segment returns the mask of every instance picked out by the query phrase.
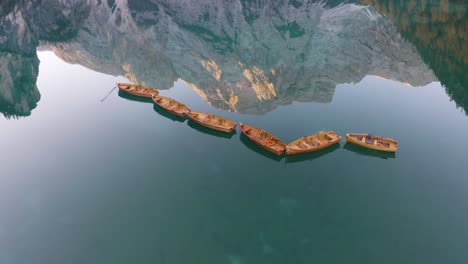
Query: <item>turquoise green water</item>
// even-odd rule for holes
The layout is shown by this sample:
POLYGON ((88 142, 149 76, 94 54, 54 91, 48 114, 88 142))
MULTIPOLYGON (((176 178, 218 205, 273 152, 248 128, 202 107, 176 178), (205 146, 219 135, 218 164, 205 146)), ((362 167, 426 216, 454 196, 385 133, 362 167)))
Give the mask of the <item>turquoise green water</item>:
MULTIPOLYGON (((142 39, 126 38, 121 42, 110 36, 112 43, 98 40, 130 24, 128 16, 116 27, 91 23, 103 7, 92 7, 88 17, 75 22, 85 29, 64 31, 74 37, 62 43, 49 43, 37 56, 1 50, 2 78, 0 108, 7 117, 0 120, 0 263, 390 263, 465 263, 468 255, 465 249, 468 242, 468 177, 468 125, 465 104, 466 85, 464 51, 451 42, 438 49, 437 42, 411 33, 421 23, 407 27, 376 6, 331 5, 304 11, 300 5, 284 16, 299 21, 277 31, 261 27, 266 23, 260 11, 244 18, 253 21, 250 28, 238 28, 220 35, 215 26, 221 19, 208 10, 210 18, 189 27, 175 27, 188 23, 184 15, 170 13, 171 19, 162 18, 154 27, 150 14, 140 11, 157 7, 128 6, 142 39), (209 112, 268 130, 286 142, 322 130, 332 130, 343 136, 349 132, 367 132, 392 137, 399 141, 399 151, 393 155, 367 150, 343 143, 316 153, 292 157, 276 157, 260 149, 237 133, 231 136, 216 133, 166 114, 149 102, 113 91, 105 101, 101 101, 117 82, 127 82, 129 77, 161 89, 161 94, 183 102, 193 110, 209 112), (302 13, 292 15, 295 9, 321 17, 310 29, 302 13), (455 59, 445 54, 448 48, 457 49, 460 55, 455 59), (34 91, 34 82, 41 98, 34 91)), ((466 24, 464 5, 455 1, 450 7, 462 14, 454 25, 466 24)), ((425 19, 423 25, 432 27, 441 23, 425 19)))

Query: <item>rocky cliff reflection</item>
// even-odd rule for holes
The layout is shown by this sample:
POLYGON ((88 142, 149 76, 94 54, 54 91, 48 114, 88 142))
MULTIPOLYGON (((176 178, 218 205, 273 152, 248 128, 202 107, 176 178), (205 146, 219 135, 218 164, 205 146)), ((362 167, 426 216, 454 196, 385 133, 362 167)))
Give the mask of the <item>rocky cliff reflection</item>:
MULTIPOLYGON (((143 83, 161 89, 171 88, 175 81, 181 79, 214 107, 243 113, 263 114, 281 105, 295 101, 327 103, 331 101, 337 84, 357 82, 367 75, 375 75, 416 86, 421 86, 437 80, 433 72, 423 61, 414 45, 403 38, 389 18, 383 16, 372 7, 353 4, 326 4, 314 1, 220 1, 216 0, 104 1, 60 1, 48 0, 32 9, 31 5, 10 3, 0 23, 0 50, 14 51, 20 54, 30 54, 41 39, 60 57, 67 62, 80 64, 91 69, 113 75, 123 75, 132 81, 143 83)), ((17 90, 11 84, 5 84, 1 89, 17 90)))
POLYGON ((39 59, 35 56, 25 56, 18 54, 0 52, 0 111, 7 118, 22 116, 27 116, 31 114, 31 110, 35 108, 37 103, 40 99, 40 95, 36 85, 36 81, 38 73, 39 59))
POLYGON ((421 56, 426 63, 433 71, 440 82, 444 85, 449 96, 461 107, 468 113, 468 49, 467 41, 468 37, 468 8, 466 0, 453 0, 431 1, 426 3, 422 1, 390 1, 360 0, 364 4, 369 4, 378 11, 391 19, 405 38, 415 45, 421 56))
POLYGON ((30 115, 40 98, 36 83, 38 72, 39 60, 36 53, 36 49, 40 41, 65 41, 75 36, 83 22, 89 13, 89 6, 85 5, 85 1, 13 1, 0 1, 0 111, 8 118, 30 115))
POLYGON ((262 2, 211 1, 206 5, 196 5, 190 1, 163 1, 150 7, 116 1, 113 6, 102 4, 93 8, 93 13, 73 40, 69 42, 51 45, 54 52, 68 62, 81 64, 96 70, 106 69, 110 74, 124 74, 130 79, 163 89, 171 88, 176 80, 182 79, 214 107, 251 114, 263 114, 281 105, 295 101, 312 102, 331 102, 337 84, 356 82, 368 74, 377 75, 418 86, 427 84, 435 79, 430 69, 425 65, 412 45, 402 39, 391 22, 369 7, 347 4, 331 8, 317 2, 308 2, 301 6, 291 5, 284 1, 262 2), (149 12, 139 10, 154 10, 149 12))

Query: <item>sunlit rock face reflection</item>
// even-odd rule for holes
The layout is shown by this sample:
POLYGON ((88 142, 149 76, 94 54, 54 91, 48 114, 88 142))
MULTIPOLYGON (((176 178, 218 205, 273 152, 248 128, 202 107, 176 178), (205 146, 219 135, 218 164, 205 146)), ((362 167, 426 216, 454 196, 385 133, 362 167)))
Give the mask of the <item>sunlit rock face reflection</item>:
POLYGON ((391 21, 379 14, 370 7, 347 4, 329 7, 320 2, 308 1, 203 1, 185 0, 176 1, 91 1, 91 13, 73 39, 65 43, 50 44, 53 51, 67 62, 80 64, 95 70, 115 75, 124 75, 132 81, 144 83, 162 89, 169 89, 178 78, 184 81, 214 107, 243 113, 263 114, 281 105, 297 101, 330 103, 337 84, 357 82, 367 75, 375 75, 417 86, 425 85, 435 80, 433 73, 423 62, 413 46, 401 38, 391 21))

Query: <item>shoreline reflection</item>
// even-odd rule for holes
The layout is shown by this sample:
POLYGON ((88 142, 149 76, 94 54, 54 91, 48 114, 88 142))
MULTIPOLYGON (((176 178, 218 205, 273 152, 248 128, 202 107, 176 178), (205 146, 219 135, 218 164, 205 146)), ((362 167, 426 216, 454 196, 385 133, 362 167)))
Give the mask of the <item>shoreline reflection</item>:
POLYGON ((463 40, 467 38, 464 26, 468 18, 465 5, 460 5, 460 0, 448 0, 446 9, 442 4, 431 3, 426 6, 422 0, 401 2, 367 0, 353 1, 321 1, 305 0, 306 4, 298 5, 285 1, 265 1, 255 5, 242 6, 226 0, 206 0, 209 4, 190 7, 182 6, 173 1, 152 3, 150 9, 125 1, 91 1, 52 0, 44 2, 34 0, 30 4, 8 1, 0 4, 2 10, 0 20, 0 57, 8 67, 0 67, 0 112, 10 115, 29 115, 40 97, 35 84, 38 72, 37 47, 49 49, 67 63, 78 64, 95 71, 116 76, 124 76, 132 82, 146 84, 161 90, 172 88, 177 80, 182 80, 214 108, 246 114, 263 115, 280 106, 296 102, 331 103, 338 84, 360 82, 365 76, 372 75, 417 87, 439 80, 445 86, 447 94, 466 112, 468 108, 467 72, 468 52, 463 40), (14 60, 7 56, 20 56, 14 60), (15 75, 18 70, 24 75, 15 75))

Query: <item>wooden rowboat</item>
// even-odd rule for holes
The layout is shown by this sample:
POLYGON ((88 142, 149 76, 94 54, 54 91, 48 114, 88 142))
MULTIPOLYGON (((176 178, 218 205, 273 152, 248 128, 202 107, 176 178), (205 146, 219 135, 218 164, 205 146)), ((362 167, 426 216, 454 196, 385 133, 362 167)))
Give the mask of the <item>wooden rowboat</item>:
POLYGON ((153 96, 152 98, 155 104, 156 104, 168 112, 178 116, 181 117, 186 117, 190 110, 187 106, 173 99, 161 96, 153 96))
POLYGON ((192 112, 192 111, 187 114, 188 118, 193 121, 203 126, 216 130, 224 132, 231 133, 233 132, 236 126, 236 123, 232 122, 231 120, 227 119, 211 114, 200 112, 192 112))
POLYGON ((118 86, 119 90, 135 96, 145 97, 148 98, 152 98, 153 95, 158 95, 159 93, 156 89, 144 86, 134 84, 122 83, 117 83, 117 88, 118 86))
POLYGON ((277 155, 281 155, 284 154, 286 148, 286 144, 279 139, 267 132, 261 129, 248 125, 240 123, 240 127, 243 134, 245 135, 256 144, 261 147, 277 155))
POLYGON ((319 133, 300 138, 294 141, 286 146, 286 153, 289 155, 299 154, 311 152, 319 150, 330 146, 340 142, 342 137, 338 135, 333 131, 325 132, 321 131, 319 133))
POLYGON ((398 147, 398 142, 393 139, 369 134, 365 133, 347 133, 346 138, 347 142, 361 146, 367 148, 381 151, 390 152, 396 152, 398 147))

